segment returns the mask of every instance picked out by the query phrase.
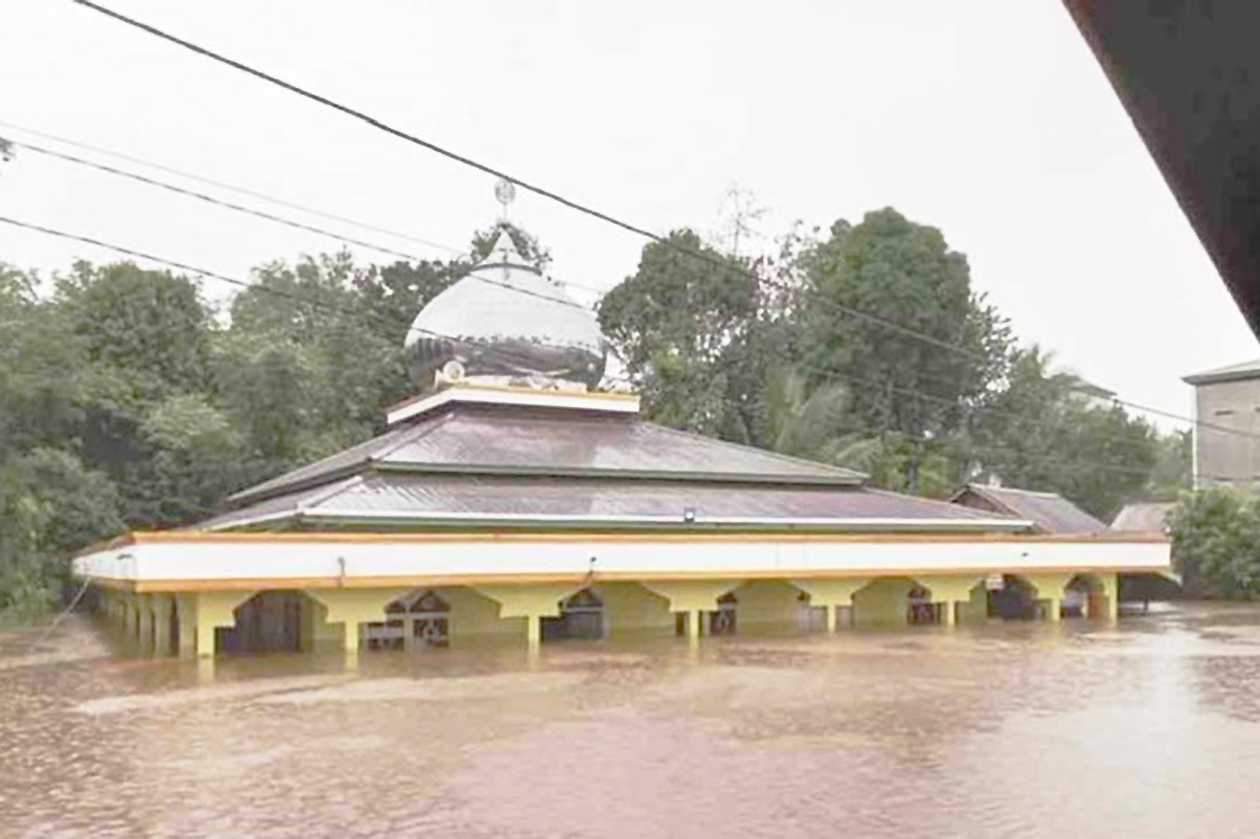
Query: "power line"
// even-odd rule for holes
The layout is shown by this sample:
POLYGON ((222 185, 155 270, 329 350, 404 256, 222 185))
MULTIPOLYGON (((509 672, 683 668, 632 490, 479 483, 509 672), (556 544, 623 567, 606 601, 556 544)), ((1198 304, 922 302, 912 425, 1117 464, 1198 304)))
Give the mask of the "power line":
MULTIPOLYGON (((361 121, 392 136, 419 146, 486 174, 509 181, 529 191, 577 211, 641 236, 692 258, 701 260, 721 269, 745 274, 762 282, 763 278, 704 253, 680 246, 668 238, 522 179, 393 126, 368 114, 211 50, 88 0, 72 0, 76 3, 220 63, 260 79, 361 121)), ((930 344, 977 359, 983 358, 977 352, 901 325, 888 319, 819 297, 820 302, 840 312, 930 344)), ((791 290, 790 286, 783 284, 784 290, 791 290)))
MULTIPOLYGON (((267 212, 217 198, 204 193, 188 189, 143 175, 21 141, 13 140, 12 145, 41 154, 101 171, 199 200, 211 204, 304 231, 314 233, 404 259, 422 263, 430 261, 424 257, 395 249, 267 212)), ((589 308, 572 300, 543 294, 479 274, 473 269, 462 274, 486 283, 511 290, 522 294, 589 312, 589 308)))
POLYGON ((73 147, 129 162, 236 193, 263 200, 270 203, 375 232, 450 252, 458 257, 468 254, 468 250, 421 238, 409 234, 287 200, 257 190, 228 183, 117 151, 54 134, 41 131, 8 121, 0 120, 2 126, 73 147))
MULTIPOLYGON (((711 264, 725 271, 736 271, 788 291, 796 291, 788 283, 776 283, 704 253, 680 246, 668 238, 532 183, 393 126, 366 113, 182 38, 88 0, 72 0, 78 4, 203 56, 364 122, 377 129, 489 175, 509 181, 525 189, 587 215, 644 237, 676 251, 711 264)), ((843 305, 823 297, 815 297, 817 301, 842 313, 880 326, 908 337, 976 359, 982 359, 981 355, 967 348, 935 337, 879 316, 843 305)), ((1211 427, 1226 433, 1239 433, 1234 430, 1168 412, 1151 409, 1116 398, 1116 403, 1205 427, 1211 427)))

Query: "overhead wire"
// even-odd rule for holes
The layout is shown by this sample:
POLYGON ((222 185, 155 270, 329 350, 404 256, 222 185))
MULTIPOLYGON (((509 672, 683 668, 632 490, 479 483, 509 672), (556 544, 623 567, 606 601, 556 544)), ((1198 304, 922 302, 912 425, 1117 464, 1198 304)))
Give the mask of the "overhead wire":
MULTIPOLYGON (((89 0, 71 0, 75 3, 219 63, 262 80, 363 122, 379 130, 481 172, 510 182, 526 190, 596 219, 649 239, 684 255, 707 262, 724 271, 739 271, 787 291, 796 291, 790 284, 771 281, 729 264, 709 254, 683 247, 669 238, 528 181, 389 124, 360 110, 317 93, 245 63, 234 59, 89 0)), ((853 317, 940 348, 978 359, 983 357, 969 348, 940 339, 883 317, 821 297, 816 297, 819 304, 853 317)), ((1116 398, 1117 404, 1229 433, 1237 433, 1236 430, 1204 424, 1198 419, 1147 407, 1116 398)))
MULTIPOLYGON (((141 174, 49 149, 26 142, 9 139, 13 146, 138 182, 192 198, 224 208, 304 231, 313 233, 408 260, 422 263, 431 261, 424 257, 340 233, 268 212, 217 198, 202 192, 191 190, 141 174)), ((469 276, 488 284, 505 288, 529 296, 549 301, 557 304, 589 311, 588 307, 569 299, 544 294, 489 277, 474 270, 463 271, 459 276, 469 276)))

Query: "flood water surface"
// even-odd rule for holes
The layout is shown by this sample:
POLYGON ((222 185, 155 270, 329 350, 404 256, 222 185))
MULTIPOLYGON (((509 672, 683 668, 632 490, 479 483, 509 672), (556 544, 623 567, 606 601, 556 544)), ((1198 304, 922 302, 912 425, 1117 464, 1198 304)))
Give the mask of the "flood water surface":
POLYGON ((0 835, 69 835, 638 836, 1176 836, 1251 837, 1260 830, 1260 609, 1190 605, 1108 625, 1075 622, 815 636, 705 639, 697 649, 673 640, 556 643, 532 660, 523 649, 447 650, 428 654, 362 653, 351 667, 342 657, 268 656, 203 662, 128 658, 88 619, 72 618, 32 651, 38 632, 0 634, 0 835))

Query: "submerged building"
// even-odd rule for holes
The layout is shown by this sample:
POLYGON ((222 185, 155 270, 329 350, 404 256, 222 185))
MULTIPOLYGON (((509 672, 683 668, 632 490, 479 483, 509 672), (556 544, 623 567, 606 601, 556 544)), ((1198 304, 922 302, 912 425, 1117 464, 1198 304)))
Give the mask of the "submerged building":
POLYGON ((407 339, 419 394, 387 411, 388 430, 377 438, 234 495, 231 511, 184 530, 130 534, 76 558, 74 571, 97 588, 105 611, 132 637, 156 654, 209 655, 230 651, 444 647, 493 637, 533 645, 559 638, 646 634, 700 636, 758 631, 762 626, 826 632, 849 626, 918 623, 952 624, 990 617, 992 593, 1016 581, 1042 604, 1041 615, 1056 621, 1068 591, 1090 590, 1095 618, 1117 616, 1117 575, 1169 571, 1169 545, 1161 533, 1049 532, 1031 517, 1000 510, 922 499, 869 488, 862 473, 660 427, 641 418, 637 395, 595 391, 604 371, 605 349, 595 318, 520 256, 505 230, 477 269, 434 298, 417 317, 407 339))

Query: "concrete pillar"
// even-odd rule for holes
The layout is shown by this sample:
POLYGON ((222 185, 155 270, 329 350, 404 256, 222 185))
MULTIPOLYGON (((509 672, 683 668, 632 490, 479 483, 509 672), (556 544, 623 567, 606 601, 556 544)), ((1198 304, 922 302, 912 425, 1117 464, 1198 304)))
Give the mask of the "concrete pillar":
POLYGON ((687 614, 687 635, 694 643, 702 635, 702 622, 707 614, 718 609, 717 599, 740 585, 743 581, 739 579, 718 579, 716 580, 651 580, 641 582, 645 588, 668 601, 671 612, 687 614))
POLYGON ((791 580, 790 584, 809 595, 810 606, 822 606, 826 608, 827 633, 835 633, 838 623, 837 617, 838 607, 845 606, 852 608, 852 595, 870 581, 866 578, 843 578, 839 579, 811 579, 791 580))
POLYGON ((956 602, 970 602, 972 590, 981 579, 973 575, 923 575, 914 577, 916 581, 931 592, 934 602, 940 604, 941 624, 947 626, 955 626, 957 621, 956 602))
POLYGON ((177 653, 180 658, 190 658, 196 655, 197 651, 196 638, 197 631, 196 616, 196 595, 183 593, 173 596, 178 622, 178 646, 177 653))
POLYGON ((408 589, 386 589, 365 588, 361 589, 313 589, 306 592, 308 596, 325 606, 327 623, 343 623, 343 648, 350 653, 357 653, 360 642, 360 623, 386 621, 385 607, 408 593, 408 589))
POLYGON ((571 583, 510 586, 474 586, 475 591, 499 604, 499 619, 516 618, 526 618, 526 646, 532 651, 537 651, 541 644, 541 618, 546 617, 558 617, 560 613, 560 603, 582 589, 586 580, 578 579, 571 583))
POLYGON ((1118 620, 1119 616, 1118 574, 1113 573, 1095 575, 1101 580, 1106 598, 1106 619, 1113 622, 1118 620))
POLYGON ((949 600, 940 603, 941 625, 953 627, 956 622, 956 606, 955 601, 949 600))
POLYGON ((234 610, 256 593, 252 591, 216 591, 214 592, 200 592, 195 595, 195 603, 196 651, 198 656, 212 656, 217 653, 216 634, 215 630, 220 627, 231 627, 235 624, 234 610))
POLYGON ((1022 574, 1022 578, 1036 588, 1039 600, 1046 601, 1046 607, 1045 619, 1051 621, 1060 621, 1060 610, 1062 598, 1067 585, 1075 575, 1071 573, 1038 573, 1036 574, 1022 574))

